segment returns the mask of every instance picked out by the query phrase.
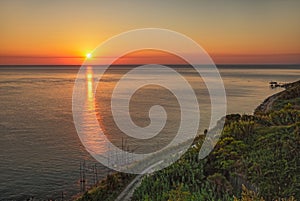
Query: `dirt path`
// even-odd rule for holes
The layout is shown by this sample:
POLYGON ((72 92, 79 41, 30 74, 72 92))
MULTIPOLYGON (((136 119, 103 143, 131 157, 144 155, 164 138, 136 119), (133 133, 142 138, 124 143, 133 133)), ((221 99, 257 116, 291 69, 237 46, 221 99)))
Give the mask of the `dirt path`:
POLYGON ((274 102, 275 101, 277 100, 278 96, 271 96, 267 102, 265 104, 265 112, 267 112, 271 110, 274 102))
MULTIPOLYGON (((140 186, 143 177, 154 170, 158 166, 162 163, 167 161, 170 162, 170 158, 173 158, 175 154, 182 153, 183 150, 185 146, 178 145, 178 146, 173 147, 165 152, 160 154, 161 155, 154 157, 159 161, 146 168, 142 171, 142 173, 135 177, 131 183, 127 185, 127 186, 119 195, 115 200, 116 201, 130 201, 135 189, 140 186), (165 157, 167 156, 171 156, 169 157, 165 157)), ((189 145, 189 140, 188 140, 182 144, 188 143, 189 145)))
POLYGON ((279 96, 282 92, 282 91, 280 92, 275 94, 269 97, 261 104, 256 108, 254 113, 266 113, 272 109, 273 103, 277 100, 279 96))
POLYGON ((132 182, 125 188, 115 200, 116 201, 130 201, 131 196, 133 195, 134 191, 140 184, 142 180, 143 176, 152 170, 157 166, 163 162, 163 160, 162 160, 152 165, 146 169, 140 174, 134 178, 132 182))

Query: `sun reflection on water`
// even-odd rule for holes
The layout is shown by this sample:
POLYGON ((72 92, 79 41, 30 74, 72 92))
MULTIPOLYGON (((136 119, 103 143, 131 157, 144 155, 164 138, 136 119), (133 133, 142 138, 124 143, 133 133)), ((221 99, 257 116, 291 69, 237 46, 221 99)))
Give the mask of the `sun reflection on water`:
POLYGON ((96 111, 97 106, 97 102, 95 100, 95 96, 94 91, 96 87, 95 85, 98 84, 94 81, 95 75, 93 70, 91 66, 87 66, 85 72, 86 97, 85 100, 85 110, 83 115, 84 131, 84 135, 83 137, 85 141, 89 144, 89 146, 94 153, 99 154, 100 154, 107 150, 107 146, 105 142, 99 135, 99 123, 96 119, 95 121, 95 116, 96 114, 98 120, 100 120, 99 114, 96 111))
POLYGON ((87 81, 87 98, 88 108, 91 110, 95 110, 95 105, 93 89, 93 83, 94 85, 93 76, 93 71, 91 67, 89 67, 91 66, 87 67, 86 77, 87 81))

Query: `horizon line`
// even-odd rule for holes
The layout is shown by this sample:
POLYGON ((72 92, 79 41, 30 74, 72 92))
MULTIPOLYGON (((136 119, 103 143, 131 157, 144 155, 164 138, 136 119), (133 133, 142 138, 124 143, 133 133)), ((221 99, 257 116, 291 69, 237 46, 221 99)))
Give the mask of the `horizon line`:
MULTIPOLYGON (((300 65, 300 63, 215 63, 214 65, 219 66, 251 66, 249 65, 258 66, 287 66, 285 65, 295 66, 300 65)), ((44 66, 74 66, 79 67, 84 65, 76 64, 0 64, 0 67, 17 66, 15 67, 29 66, 33 67, 44 66)), ((133 66, 150 65, 148 64, 111 64, 113 65, 105 64, 102 64, 98 65, 85 65, 88 66, 108 66, 106 65, 113 66, 133 66)), ((156 65, 160 65, 179 66, 200 65, 212 65, 214 64, 183 64, 165 63, 163 64, 153 64, 156 65)))

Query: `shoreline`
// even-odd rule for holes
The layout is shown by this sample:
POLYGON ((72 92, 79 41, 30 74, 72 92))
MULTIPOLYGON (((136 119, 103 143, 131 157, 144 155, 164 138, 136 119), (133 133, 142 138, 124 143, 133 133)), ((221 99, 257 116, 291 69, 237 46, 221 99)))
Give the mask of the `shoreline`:
MULTIPOLYGON (((255 110, 254 114, 253 115, 265 114, 273 109, 273 104, 278 100, 283 97, 287 98, 286 94, 291 90, 293 90, 294 86, 297 86, 299 89, 300 84, 300 80, 295 82, 289 83, 287 84, 287 88, 284 90, 280 92, 274 94, 265 99, 255 110)), ((119 200, 125 198, 125 200, 129 200, 129 196, 131 197, 135 190, 141 185, 141 181, 144 176, 142 175, 137 175, 133 180, 125 185, 125 187, 117 197, 119 200), (129 195, 125 194, 128 193, 129 193, 129 195)), ((82 198, 82 194, 81 196, 77 197, 77 200, 82 200, 79 198, 82 198)), ((94 187, 97 188, 97 187, 98 186, 94 187)))
POLYGON ((286 84, 286 89, 277 93, 274 94, 265 99, 259 106, 255 109, 253 114, 255 115, 256 114, 268 113, 269 112, 273 109, 274 102, 283 98, 290 97, 290 98, 297 97, 297 96, 300 97, 300 92, 294 94, 294 95, 289 93, 289 90, 291 90, 298 85, 300 85, 300 80, 294 82, 286 84))

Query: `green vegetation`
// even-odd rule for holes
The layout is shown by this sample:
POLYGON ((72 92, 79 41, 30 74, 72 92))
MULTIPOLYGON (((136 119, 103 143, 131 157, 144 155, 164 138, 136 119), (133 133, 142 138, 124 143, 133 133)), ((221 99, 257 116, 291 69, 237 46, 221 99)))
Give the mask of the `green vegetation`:
MULTIPOLYGON (((144 178, 141 184, 135 191, 132 200, 138 201, 145 200, 161 201, 196 200, 239 200, 244 201, 257 200, 261 201, 266 200, 297 200, 294 198, 300 198, 300 124, 299 95, 300 83, 283 92, 279 93, 273 102, 271 109, 266 112, 257 110, 255 115, 243 115, 235 114, 226 116, 225 126, 220 139, 211 154, 204 160, 198 161, 197 159, 199 148, 191 148, 181 159, 171 166, 144 178)), ((203 138, 199 137, 195 143, 202 144, 203 138)))
POLYGON ((82 195, 78 198, 75 200, 80 201, 98 201, 96 200, 114 201, 115 199, 119 194, 127 185, 134 177, 134 175, 124 173, 116 172, 118 173, 109 174, 106 178, 102 180, 94 187, 87 191, 82 195))
MULTIPOLYGON (((209 156, 202 160, 198 160, 198 153, 205 136, 199 136, 194 142, 194 146, 187 151, 180 159, 169 167, 151 174, 144 177, 139 187, 135 189, 132 199, 134 201, 184 201, 207 200, 211 201, 216 200, 225 201, 229 200, 236 201, 261 201, 268 200, 293 201, 300 198, 300 113, 299 105, 300 101, 300 81, 291 85, 288 89, 272 97, 271 101, 266 101, 257 108, 254 115, 244 115, 234 114, 226 116, 224 129, 218 142, 209 156)), ((112 200, 133 177, 126 174, 126 176, 117 176, 113 178, 108 177, 106 181, 102 181, 98 186, 83 195, 79 200, 112 200)), ((123 175, 120 172, 115 175, 123 175)))
MULTIPOLYGON (((213 194, 213 187, 212 183, 218 178, 212 178, 205 180, 203 169, 204 170, 202 162, 198 161, 198 153, 196 149, 190 149, 181 159, 167 168, 157 172, 151 175, 144 178, 141 185, 135 191, 132 200, 211 200, 217 198, 217 196, 213 194)), ((222 184, 221 188, 227 188, 228 186, 222 184)), ((230 195, 226 195, 222 196, 225 198, 230 195)))

